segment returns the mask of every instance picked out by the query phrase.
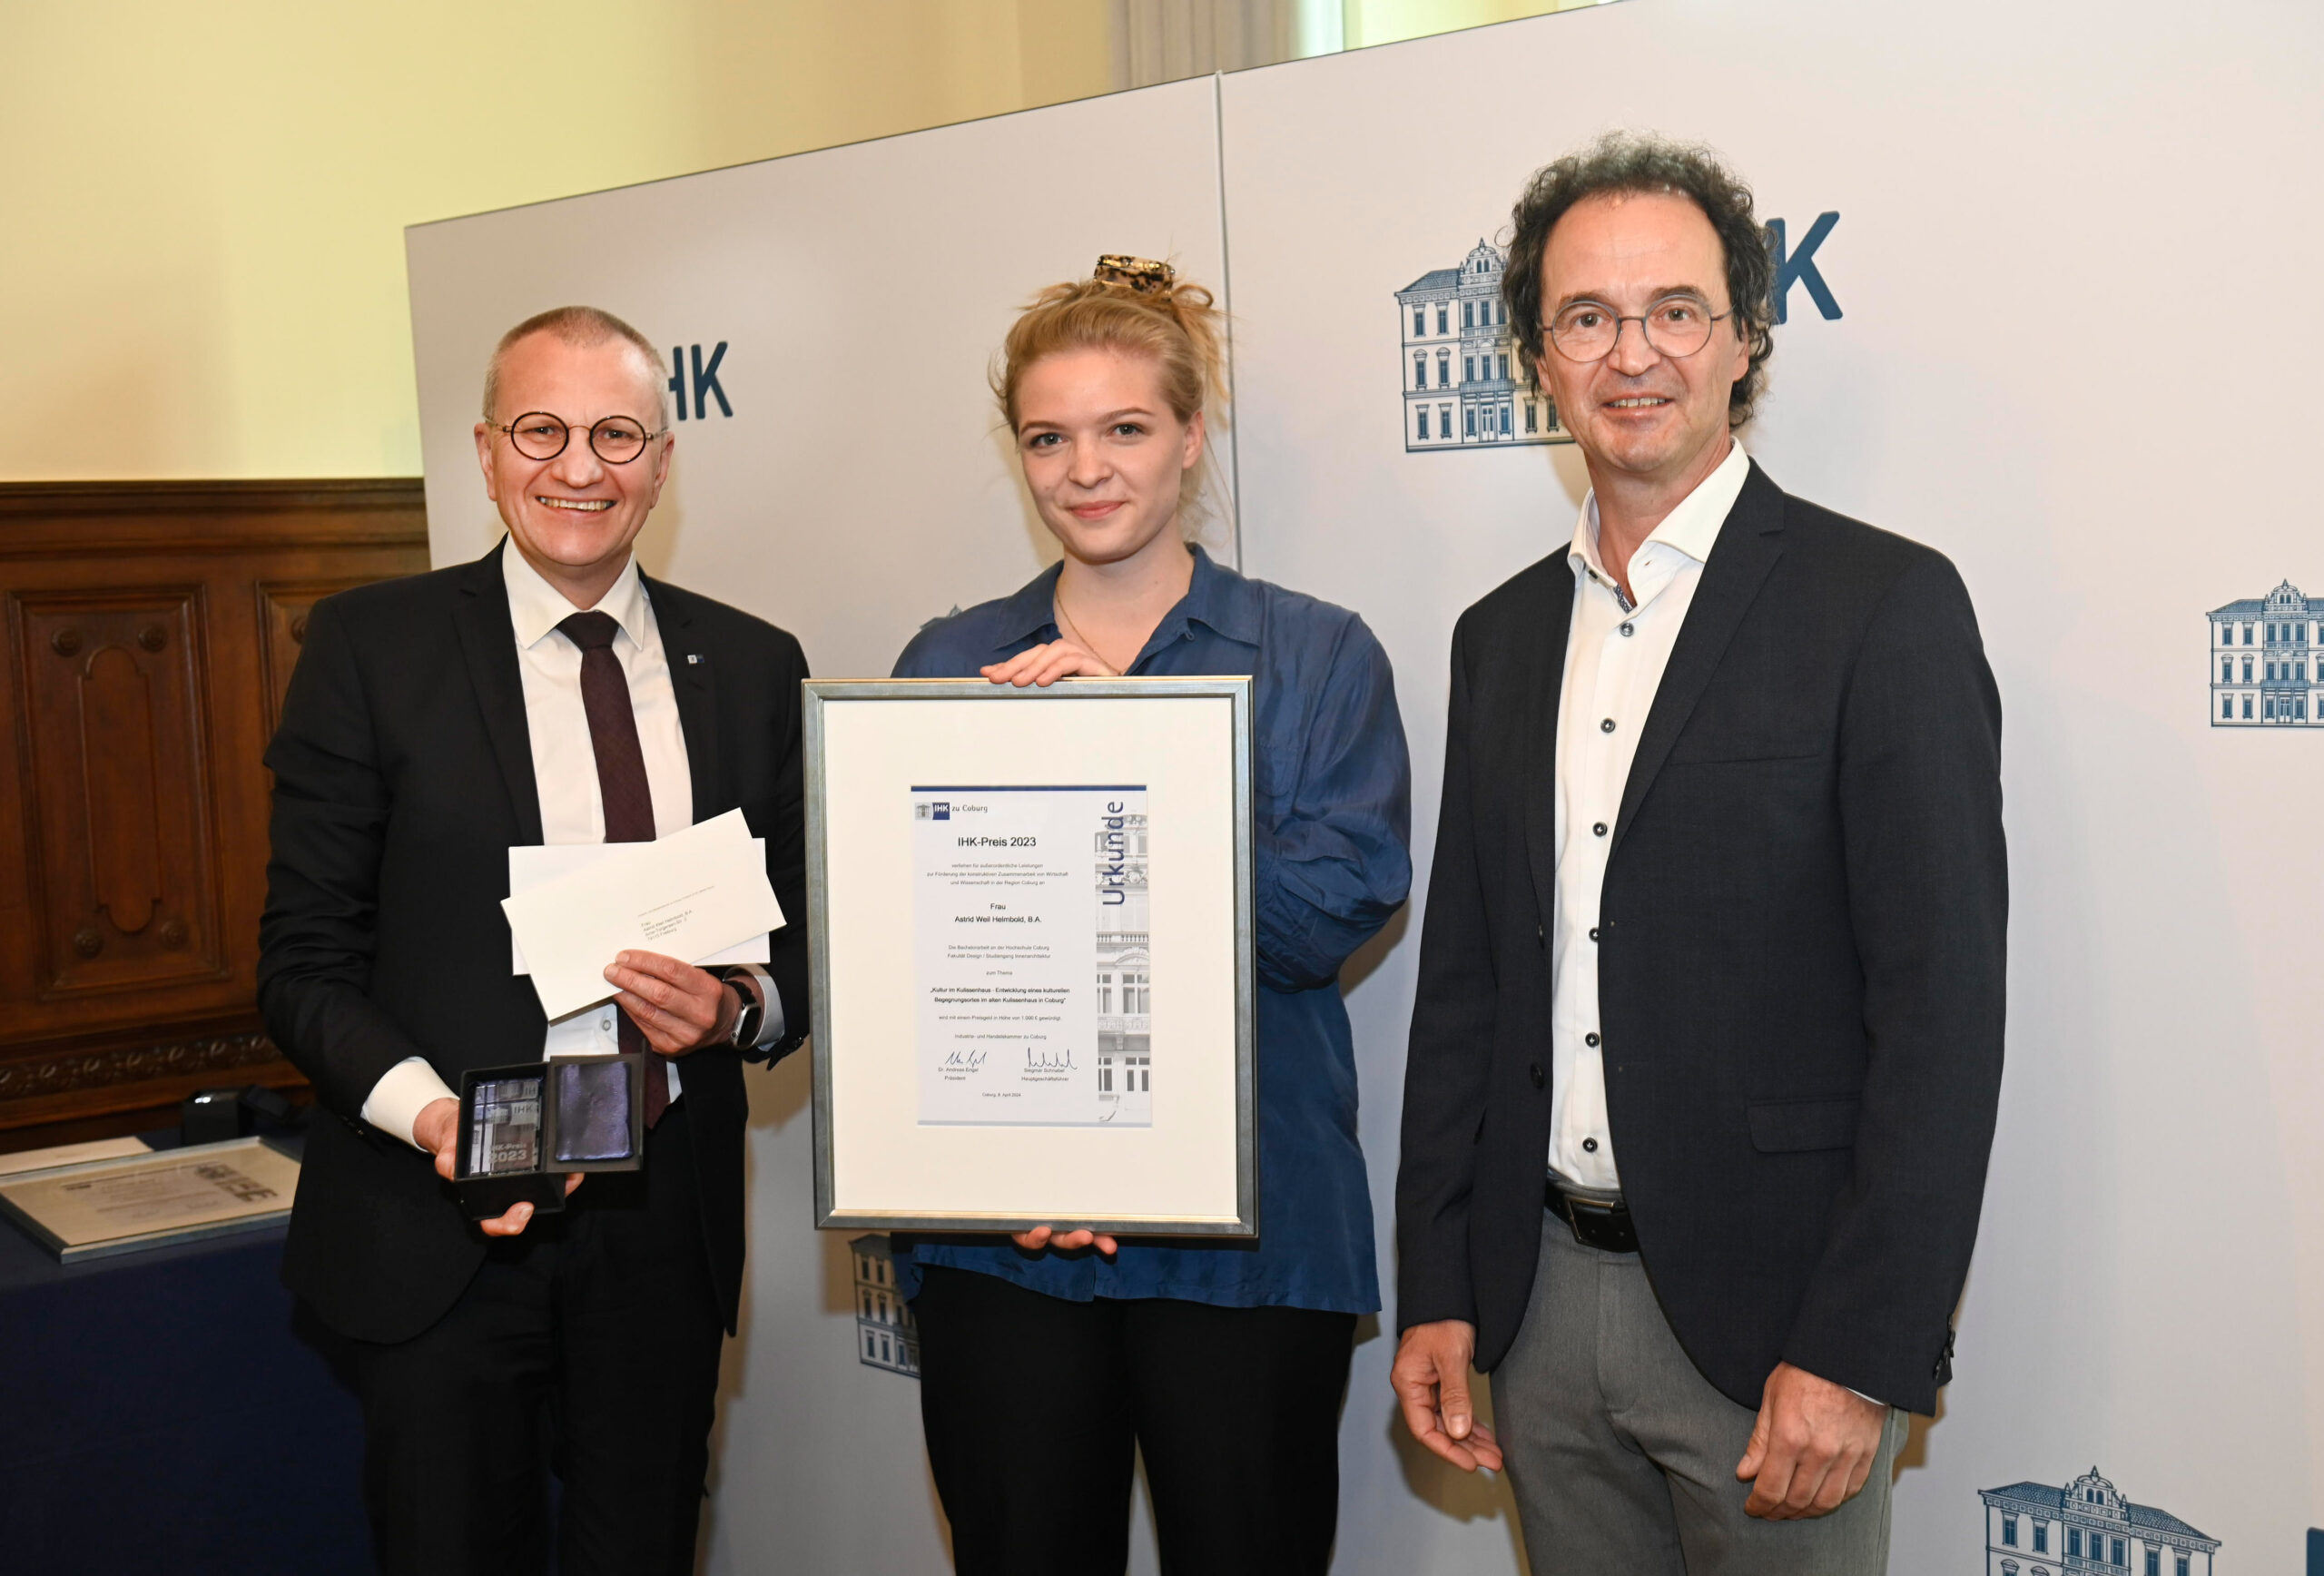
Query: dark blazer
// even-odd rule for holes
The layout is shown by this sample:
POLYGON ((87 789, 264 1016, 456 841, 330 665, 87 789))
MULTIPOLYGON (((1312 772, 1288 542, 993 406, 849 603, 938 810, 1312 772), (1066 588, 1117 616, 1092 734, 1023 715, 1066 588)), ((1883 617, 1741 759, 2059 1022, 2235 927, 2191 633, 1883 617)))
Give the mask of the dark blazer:
MULTIPOLYGON (((314 1084, 319 1099, 286 1246, 284 1281, 338 1331, 382 1343, 414 1336, 447 1311, 483 1260, 484 1245, 426 1155, 360 1121, 360 1108, 381 1075, 410 1055, 424 1055, 453 1088, 465 1069, 539 1059, 547 1021, 529 980, 510 975, 507 848, 543 841, 516 640, 498 555, 507 544, 477 562, 340 593, 316 604, 266 763, 275 776, 269 886, 258 974, 261 1009, 274 1041, 314 1084)), ((774 933, 770 968, 783 1000, 791 1049, 808 1027, 800 683, 808 671, 796 640, 763 621, 695 594, 648 580, 687 744, 695 821, 738 807, 766 844, 770 879, 790 924, 774 933)), ((686 1057, 681 1067, 713 1272, 732 1330, 743 1263, 744 1087, 737 1053, 707 1049, 686 1057)))
MULTIPOLYGON (((1599 927, 1602 1047, 1610 1132, 1646 1269, 1682 1346, 1719 1391, 1754 1409, 1777 1361, 1923 1413, 1950 1374, 1951 1323, 1976 1230, 2002 1069, 2007 875, 1998 777, 2000 707, 1965 586, 1942 555, 1783 494, 1755 464, 1708 561, 1641 735, 1612 837, 1599 927)), ((1468 609, 1454 632, 1443 802, 1426 907, 1407 1073, 1398 1193, 1401 1327, 1446 1318, 1476 1325, 1478 1367, 1497 1365, 1516 1335, 1537 1266, 1549 1140, 1556 737, 1574 579, 1562 548, 1468 609)))

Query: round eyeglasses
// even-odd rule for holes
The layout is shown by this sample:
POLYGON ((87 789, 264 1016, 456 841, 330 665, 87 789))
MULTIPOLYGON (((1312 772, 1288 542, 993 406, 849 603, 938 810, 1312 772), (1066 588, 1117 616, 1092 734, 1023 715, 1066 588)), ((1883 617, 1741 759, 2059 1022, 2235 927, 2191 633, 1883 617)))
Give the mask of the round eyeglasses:
MULTIPOLYGON (((568 423, 549 412, 529 412, 501 428, 518 454, 539 462, 554 458, 565 451, 573 430, 568 423)), ((606 464, 622 465, 637 458, 651 439, 664 434, 647 429, 633 419, 618 416, 604 418, 587 428, 589 448, 606 464)))
POLYGON ((1639 316, 1622 316, 1600 302, 1576 301, 1558 310, 1548 329, 1551 344, 1569 360, 1587 364, 1603 360, 1616 349, 1623 323, 1639 322, 1648 347, 1665 358, 1682 359, 1699 351, 1709 341, 1715 325, 1733 313, 1711 313, 1708 304, 1698 297, 1684 295, 1663 298, 1639 316))

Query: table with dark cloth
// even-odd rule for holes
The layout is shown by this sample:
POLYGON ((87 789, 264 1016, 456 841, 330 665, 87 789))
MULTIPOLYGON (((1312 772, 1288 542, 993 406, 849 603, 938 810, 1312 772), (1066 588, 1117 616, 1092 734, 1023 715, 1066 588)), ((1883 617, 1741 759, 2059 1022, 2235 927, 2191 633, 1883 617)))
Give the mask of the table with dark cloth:
MULTIPOLYGON (((356 1397, 340 1377, 335 1338, 300 1312, 279 1279, 281 1226, 64 1266, 13 1225, 0 1220, 0 1571, 54 1576, 168 1571, 173 1576, 325 1576, 375 1569, 360 1498, 361 1423, 356 1397)), ((157 1148, 175 1139, 149 1135, 157 1148)))

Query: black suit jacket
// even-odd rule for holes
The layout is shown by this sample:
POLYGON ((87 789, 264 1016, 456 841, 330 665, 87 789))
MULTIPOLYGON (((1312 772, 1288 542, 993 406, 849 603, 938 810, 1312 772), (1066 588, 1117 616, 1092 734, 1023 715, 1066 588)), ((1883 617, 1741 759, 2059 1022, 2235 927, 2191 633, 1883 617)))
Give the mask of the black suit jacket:
MULTIPOLYGON (((1754 1409, 1777 1361, 1925 1413, 1949 1374, 1951 1324, 1976 1230, 2002 1068, 2007 877, 1998 778, 2000 709, 1966 592, 1950 562, 1934 551, 1786 496, 1755 465, 1709 559, 1642 733, 1613 832, 1600 921, 1600 1029, 1610 1135, 1646 1267, 1678 1339, 1718 1389, 1754 1409)), ((1477 1325, 1479 1367, 1494 1367, 1514 1340, 1536 1269, 1549 1141, 1556 735, 1574 581, 1563 549, 1520 574, 1466 612, 1454 633, 1443 808, 1423 928, 1406 1084, 1398 1197, 1401 1325, 1458 1317, 1477 1325)))
MULTIPOLYGON (((258 977, 261 1007, 273 1040, 315 1086, 319 1100, 286 1247, 284 1280, 334 1328, 362 1340, 399 1341, 420 1333, 449 1307, 482 1261, 484 1245, 426 1155, 362 1122, 359 1111, 380 1076, 409 1056, 423 1055, 455 1089, 464 1069, 539 1059, 547 1022, 529 980, 510 975, 507 848, 543 840, 515 635, 499 557, 506 545, 477 562, 344 592, 316 604, 266 763, 274 775, 271 864, 258 977)), ((784 1004, 789 1050, 808 1024, 800 683, 808 670, 796 640, 757 618, 692 593, 647 580, 686 740, 696 822, 738 806, 767 847, 769 875, 789 924, 774 933, 770 968, 784 1004)), ((743 1261, 744 1088, 738 1053, 708 1049, 688 1056, 681 1068, 713 1273, 733 1328, 743 1261)))

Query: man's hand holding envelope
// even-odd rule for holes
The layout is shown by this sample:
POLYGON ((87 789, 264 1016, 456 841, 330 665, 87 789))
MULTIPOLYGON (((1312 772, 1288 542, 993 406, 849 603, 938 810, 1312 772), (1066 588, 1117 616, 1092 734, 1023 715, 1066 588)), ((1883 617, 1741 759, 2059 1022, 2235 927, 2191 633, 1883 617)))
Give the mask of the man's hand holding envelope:
POLYGON ((555 1020, 614 996, 635 1016, 657 1050, 675 1055, 706 1041, 687 1036, 685 1006, 709 977, 692 966, 786 923, 742 813, 736 809, 655 842, 604 845, 603 855, 554 881, 513 894, 502 903, 546 1013, 555 1020))
MULTIPOLYGON (((735 989, 694 962, 749 955, 763 960, 765 934, 786 922, 766 877, 763 850, 738 809, 653 842, 594 845, 585 861, 557 878, 527 886, 504 901, 519 958, 551 1019, 562 1019, 609 999, 629 1015, 655 1053, 673 1059, 731 1039, 743 1004, 735 989)), ((459 1124, 457 1101, 440 1098, 425 1108, 414 1126, 414 1138, 435 1154, 438 1173, 451 1179, 459 1124)), ((522 1203, 480 1225, 487 1236, 513 1236, 525 1229, 534 1208, 522 1203)), ((576 1172, 567 1177, 567 1194, 582 1180, 576 1172)))

